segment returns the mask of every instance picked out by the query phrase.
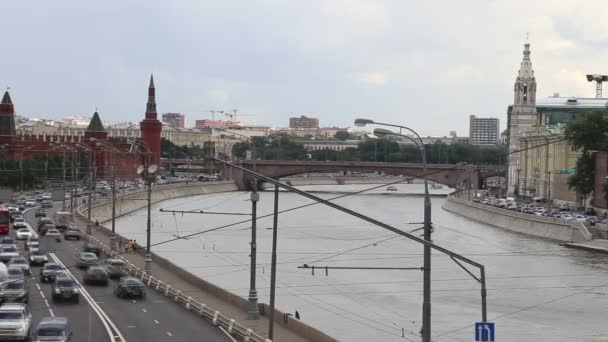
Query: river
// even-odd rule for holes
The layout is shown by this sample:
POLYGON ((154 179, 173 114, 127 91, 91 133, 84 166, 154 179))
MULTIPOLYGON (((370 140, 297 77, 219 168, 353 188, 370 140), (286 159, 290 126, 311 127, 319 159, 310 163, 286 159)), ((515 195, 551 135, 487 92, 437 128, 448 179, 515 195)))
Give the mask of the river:
MULTIPOLYGON (((300 312, 301 319, 343 341, 420 341, 422 289, 422 272, 414 270, 334 270, 313 272, 296 268, 301 265, 375 267, 422 267, 422 246, 390 232, 325 206, 318 204, 279 215, 278 227, 277 307, 286 312, 300 312)), ((488 319, 496 323, 497 341, 608 341, 608 326, 604 315, 608 306, 608 256, 559 246, 556 242, 514 233, 476 222, 442 210, 444 198, 435 196, 432 200, 433 239, 435 243, 462 254, 486 266, 488 289, 488 319)), ((160 213, 161 209, 250 213, 249 192, 231 192, 176 199, 153 205, 152 239, 153 251, 172 260, 197 275, 247 298, 249 289, 249 257, 250 223, 244 223, 168 243, 161 242, 228 224, 247 220, 249 216, 238 216, 160 213)), ((474 341, 474 323, 481 319, 480 285, 445 255, 433 251, 432 270, 432 321, 433 341, 474 341)), ((398 185, 399 191, 388 193, 384 189, 337 199, 336 203, 407 231, 419 228, 423 219, 423 197, 405 193, 422 193, 422 184, 398 185)), ((272 217, 258 220, 258 262, 257 285, 261 302, 268 302, 269 295, 272 217)), ((146 211, 140 210, 117 220, 117 232, 144 244, 146 211)), ((325 199, 375 185, 303 186, 325 199)), ((293 193, 281 192, 279 208, 283 210, 312 202, 293 193)), ((258 216, 272 214, 273 192, 263 192, 260 196, 258 216)), ((445 193, 446 189, 432 190, 445 193)))

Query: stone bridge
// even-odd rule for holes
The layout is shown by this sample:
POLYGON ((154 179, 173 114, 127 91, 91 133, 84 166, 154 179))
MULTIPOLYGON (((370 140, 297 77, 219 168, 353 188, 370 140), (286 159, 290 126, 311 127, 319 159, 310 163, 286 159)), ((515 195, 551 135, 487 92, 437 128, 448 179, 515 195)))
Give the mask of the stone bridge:
MULTIPOLYGON (((419 163, 398 163, 366 162, 314 161, 310 160, 302 161, 258 160, 246 160, 234 162, 240 166, 255 171, 265 176, 277 179, 282 177, 299 174, 315 172, 326 172, 330 171, 337 172, 343 171, 364 172, 382 172, 393 175, 403 175, 408 177, 423 178, 423 165, 419 163)), ((501 171, 500 166, 484 165, 427 164, 427 179, 434 182, 454 188, 459 184, 470 184, 473 189, 479 188, 485 178, 499 175, 501 171)), ((250 187, 250 177, 240 170, 229 166, 224 166, 224 175, 225 179, 234 181, 240 189, 246 189, 250 187)), ((220 168, 220 163, 216 163, 216 167, 220 168)))

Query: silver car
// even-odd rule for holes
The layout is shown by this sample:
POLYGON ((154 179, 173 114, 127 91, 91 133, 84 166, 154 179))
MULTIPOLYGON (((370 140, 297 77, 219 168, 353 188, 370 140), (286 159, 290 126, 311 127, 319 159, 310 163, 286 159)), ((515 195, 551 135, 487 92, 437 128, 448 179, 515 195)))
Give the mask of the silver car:
POLYGON ((83 252, 79 254, 77 262, 77 266, 80 268, 85 268, 89 266, 97 265, 99 261, 99 260, 96 254, 91 252, 83 252))
POLYGON ((44 342, 48 341, 59 342, 63 342, 70 341, 72 337, 72 333, 69 327, 68 323, 68 319, 64 317, 44 317, 37 326, 33 333, 33 342, 44 342))
POLYGON ((19 253, 16 247, 12 246, 5 246, 0 249, 0 261, 2 262, 6 262, 10 261, 13 257, 15 257, 19 256, 19 253))
POLYGON ((4 304, 0 306, 0 339, 5 340, 18 340, 25 341, 29 339, 32 316, 29 311, 26 304, 16 303, 9 304, 4 304))
POLYGON ((7 265, 9 268, 12 267, 20 267, 22 270, 24 274, 29 275, 31 274, 31 269, 27 259, 23 257, 19 256, 20 257, 13 257, 9 262, 7 265))

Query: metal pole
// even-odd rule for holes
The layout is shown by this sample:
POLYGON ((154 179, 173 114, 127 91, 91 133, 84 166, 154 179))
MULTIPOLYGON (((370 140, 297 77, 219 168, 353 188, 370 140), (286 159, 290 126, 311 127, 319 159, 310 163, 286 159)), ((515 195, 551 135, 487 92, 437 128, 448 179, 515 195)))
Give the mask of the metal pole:
POLYGON ((64 191, 62 202, 62 210, 66 209, 65 208, 65 202, 66 178, 66 152, 64 148, 62 162, 63 179, 63 183, 62 187, 64 191))
POLYGON ((146 151, 145 164, 145 169, 144 174, 146 178, 146 182, 148 187, 147 192, 147 219, 146 242, 146 251, 144 261, 144 268, 146 272, 150 273, 152 264, 151 247, 151 198, 152 188, 153 174, 148 174, 148 169, 150 165, 150 151, 149 147, 145 146, 146 151))
POLYGON ((20 178, 20 194, 23 194, 24 190, 23 177, 23 160, 21 159, 19 160, 20 178))
MULTIPOLYGON (((423 301, 422 334, 422 338, 423 342, 431 342, 431 249, 429 245, 424 245, 423 278, 423 301)), ((427 163, 425 146, 421 139, 421 144, 420 148, 422 153, 423 163, 423 169, 425 190, 424 209, 424 240, 430 242, 432 229, 431 222, 431 205, 428 187, 428 181, 426 176, 427 172, 427 163)))
POLYGON ((94 153, 92 149, 91 149, 89 161, 89 184, 88 203, 88 207, 87 216, 88 220, 87 227, 87 232, 88 234, 92 234, 91 220, 92 202, 92 196, 94 189, 94 184, 93 180, 94 174, 94 165, 93 167, 94 159, 94 153))
POLYGON ((111 249, 117 252, 118 248, 117 238, 115 234, 115 230, 116 208, 116 188, 115 171, 115 167, 113 163, 113 156, 112 158, 111 172, 112 174, 112 224, 111 222, 112 228, 112 234, 110 238, 110 241, 111 249))
POLYGON ((274 195, 274 204, 273 227, 272 254, 271 261, 271 273, 270 296, 270 304, 269 321, 268 336, 270 340, 273 340, 274 328, 275 295, 276 289, 276 274, 277 252, 277 242, 278 220, 278 211, 279 191, 279 187, 275 184, 274 195))
POLYGON ((248 319, 253 320, 259 319, 258 297, 256 287, 256 277, 257 241, 257 203, 259 200, 259 194, 257 191, 257 180, 253 179, 252 184, 251 203, 252 205, 251 234, 250 251, 251 249, 250 283, 249 298, 248 319))
POLYGON ((76 172, 75 165, 77 165, 76 160, 77 150, 73 150, 72 153, 72 161, 71 159, 72 168, 71 172, 72 176, 72 182, 70 200, 70 212, 74 213, 73 212, 74 210, 74 206, 75 202, 74 199, 76 192, 76 172))
POLYGON ((487 322, 487 301, 486 299, 487 295, 486 284, 485 271, 485 267, 481 265, 480 269, 480 273, 481 293, 482 315, 482 322, 487 322))

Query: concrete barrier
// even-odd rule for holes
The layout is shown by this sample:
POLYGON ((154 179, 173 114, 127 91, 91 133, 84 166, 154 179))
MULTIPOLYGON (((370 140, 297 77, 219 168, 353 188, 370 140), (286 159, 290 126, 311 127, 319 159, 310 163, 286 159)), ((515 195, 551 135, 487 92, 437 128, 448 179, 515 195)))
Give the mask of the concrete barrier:
POLYGON ((574 242, 588 241, 592 239, 592 235, 585 225, 581 222, 573 220, 566 220, 549 217, 537 216, 499 208, 449 196, 443 204, 443 209, 465 217, 504 229, 520 233, 559 241, 574 242))

